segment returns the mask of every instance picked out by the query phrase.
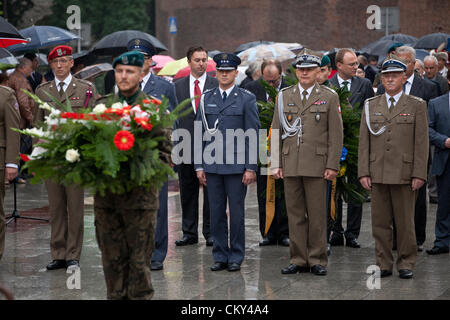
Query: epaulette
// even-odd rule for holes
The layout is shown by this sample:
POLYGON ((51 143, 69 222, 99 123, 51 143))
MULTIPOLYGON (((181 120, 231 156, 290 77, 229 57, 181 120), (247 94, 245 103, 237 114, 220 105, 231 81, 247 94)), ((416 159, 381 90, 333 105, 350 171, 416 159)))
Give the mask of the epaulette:
POLYGON ((324 89, 332 93, 337 94, 336 91, 329 87, 324 85, 320 85, 320 88, 324 89))
POLYGON ((77 79, 78 81, 82 83, 92 87, 93 85, 94 87, 93 83, 87 80, 83 79, 77 79))
POLYGON ((376 95, 376 96, 369 98, 368 98, 364 101, 370 101, 381 97, 383 95, 376 95))
POLYGON ((408 95, 408 96, 421 102, 425 102, 426 101, 421 98, 413 95, 408 95))
POLYGON ((244 88, 239 88, 241 91, 242 92, 252 95, 255 95, 253 93, 248 90, 244 88))
POLYGON ((15 93, 14 89, 13 89, 9 87, 0 85, 0 88, 8 92, 9 93, 15 94, 15 93))
POLYGON ((211 88, 206 90, 202 93, 204 94, 214 91, 216 88, 211 88))
POLYGON ((295 86, 295 84, 290 86, 285 87, 279 90, 282 91, 283 91, 293 87, 294 86, 295 86))
POLYGON ((37 87, 35 91, 36 93, 37 89, 38 89, 45 86, 49 85, 52 81, 47 81, 47 82, 39 84, 37 87))

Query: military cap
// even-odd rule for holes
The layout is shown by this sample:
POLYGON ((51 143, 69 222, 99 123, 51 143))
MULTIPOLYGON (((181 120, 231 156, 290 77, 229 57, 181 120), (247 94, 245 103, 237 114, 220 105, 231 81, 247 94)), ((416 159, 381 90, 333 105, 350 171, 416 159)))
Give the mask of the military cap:
POLYGON ((305 68, 320 67, 321 65, 321 59, 319 55, 315 53, 310 50, 305 48, 299 54, 296 59, 295 64, 294 63, 295 68, 305 68))
POLYGON ((156 52, 156 50, 154 46, 148 41, 144 39, 137 39, 137 38, 129 41, 127 45, 127 50, 130 51, 139 51, 145 55, 153 56, 156 52))
POLYGON ((327 56, 329 55, 324 55, 321 59, 321 63, 320 67, 322 67, 327 66, 331 64, 331 61, 329 57, 327 56))
POLYGON ((392 44, 391 44, 388 49, 387 52, 387 54, 391 52, 392 51, 394 51, 399 47, 403 46, 404 44, 400 42, 396 42, 392 44))
POLYGON ((216 54, 213 58, 214 62, 216 62, 216 70, 232 70, 237 69, 238 65, 240 65, 241 61, 241 59, 236 55, 232 53, 218 53, 220 54, 216 54))
POLYGON ((73 50, 70 46, 62 45, 60 46, 58 46, 51 50, 48 56, 48 60, 51 60, 60 57, 67 56, 71 56, 73 51, 73 50))
POLYGON ((112 65, 114 69, 117 64, 118 64, 142 67, 144 63, 144 56, 141 52, 137 51, 129 51, 124 53, 115 59, 114 58, 113 65, 112 65))
POLYGON ((385 60, 382 65, 381 73, 394 72, 405 72, 406 70, 406 64, 401 61, 397 59, 391 58, 389 58, 385 60))

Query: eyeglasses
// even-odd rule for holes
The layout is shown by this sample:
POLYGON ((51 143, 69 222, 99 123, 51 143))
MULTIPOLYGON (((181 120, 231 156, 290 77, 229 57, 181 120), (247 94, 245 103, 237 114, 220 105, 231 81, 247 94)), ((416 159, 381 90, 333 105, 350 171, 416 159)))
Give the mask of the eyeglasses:
POLYGON ((355 63, 345 64, 346 65, 347 65, 351 67, 354 67, 359 65, 359 63, 357 62, 353 62, 355 63))
POLYGON ((278 78, 274 80, 266 80, 266 82, 268 82, 270 84, 277 84, 280 80, 282 78, 278 78))
POLYGON ((61 64, 66 64, 71 61, 71 59, 63 58, 58 58, 51 60, 50 63, 56 64, 60 63, 61 64))

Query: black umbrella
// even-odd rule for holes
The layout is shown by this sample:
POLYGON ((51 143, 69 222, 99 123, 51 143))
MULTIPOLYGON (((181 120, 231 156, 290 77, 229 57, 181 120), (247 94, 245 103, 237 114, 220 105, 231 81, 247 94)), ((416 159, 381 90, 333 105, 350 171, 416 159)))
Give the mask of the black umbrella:
POLYGON ((115 32, 104 37, 98 42, 94 46, 91 50, 91 54, 92 53, 99 56, 115 56, 127 51, 127 45, 130 40, 138 38, 143 39, 148 41, 154 46, 156 50, 156 54, 168 50, 166 46, 155 37, 147 33, 141 31, 133 30, 124 30, 115 32))
POLYGON ((17 64, 19 63, 17 59, 14 55, 4 48, 0 48, 0 63, 7 64, 17 64))
POLYGON ((263 44, 273 44, 276 42, 270 41, 265 41, 259 40, 261 41, 256 41, 245 43, 240 45, 235 49, 234 53, 237 54, 243 51, 256 46, 263 44))
POLYGON ((379 56, 377 57, 386 56, 387 52, 389 48, 392 44, 397 43, 397 41, 386 39, 384 40, 378 40, 367 45, 359 51, 364 52, 370 55, 379 56))
POLYGON ((444 33, 433 33, 424 36, 418 39, 418 40, 414 46, 414 48, 423 49, 435 49, 444 42, 447 42, 448 38, 450 38, 450 34, 444 33))
POLYGON ((33 27, 25 28, 20 31, 23 35, 29 42, 25 44, 20 44, 9 47, 8 50, 12 52, 22 52, 45 47, 54 46, 72 41, 80 38, 80 37, 64 29, 58 27, 50 26, 31 26, 33 27))
POLYGON ((22 43, 27 42, 27 41, 14 26, 9 23, 2 17, 0 17, 0 47, 4 48, 18 43, 22 43))
POLYGON ((395 42, 400 42, 406 44, 412 45, 416 43, 418 39, 418 38, 415 37, 410 35, 398 33, 399 34, 392 34, 384 36, 378 40, 392 40, 395 42))

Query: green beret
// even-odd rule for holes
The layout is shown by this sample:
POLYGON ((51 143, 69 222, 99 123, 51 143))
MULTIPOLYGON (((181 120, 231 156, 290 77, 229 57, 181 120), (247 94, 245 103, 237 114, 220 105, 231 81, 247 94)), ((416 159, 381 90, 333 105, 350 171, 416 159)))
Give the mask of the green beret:
POLYGON ((141 52, 135 51, 130 51, 124 53, 115 59, 114 58, 113 65, 112 65, 114 69, 117 64, 118 64, 142 67, 145 59, 143 54, 141 52))
POLYGON ((331 64, 331 62, 330 58, 326 55, 324 55, 321 60, 321 64, 320 68, 321 67, 327 66, 331 64))

